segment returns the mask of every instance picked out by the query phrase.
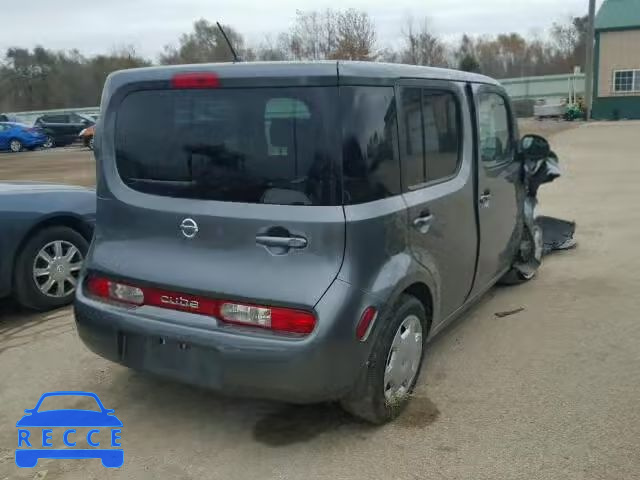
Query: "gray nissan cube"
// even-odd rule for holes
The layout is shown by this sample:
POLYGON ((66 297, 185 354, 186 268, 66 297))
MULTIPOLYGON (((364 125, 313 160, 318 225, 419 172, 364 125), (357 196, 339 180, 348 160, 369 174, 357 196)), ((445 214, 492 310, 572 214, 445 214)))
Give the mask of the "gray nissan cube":
POLYGON ((96 230, 76 294, 75 314, 79 335, 90 349, 113 362, 225 393, 301 403, 338 400, 350 413, 378 424, 396 417, 409 400, 418 377, 428 340, 502 278, 514 284, 532 278, 541 252, 540 232, 527 226, 525 207, 527 194, 521 159, 523 144, 545 150, 540 137, 521 142, 507 95, 497 81, 477 74, 415 66, 336 61, 313 63, 234 63, 136 69, 111 73, 105 85, 95 143, 98 176, 96 230))

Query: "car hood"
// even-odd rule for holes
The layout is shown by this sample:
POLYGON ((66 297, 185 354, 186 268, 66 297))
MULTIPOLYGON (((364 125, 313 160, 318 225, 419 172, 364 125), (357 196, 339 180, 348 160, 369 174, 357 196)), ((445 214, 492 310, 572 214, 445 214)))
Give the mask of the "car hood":
POLYGON ((78 186, 53 184, 34 182, 0 182, 0 195, 5 194, 18 194, 22 193, 26 194, 40 192, 53 192, 76 191, 92 191, 89 189, 78 186))
POLYGON ((84 410, 52 410, 23 416, 16 424, 17 427, 122 427, 122 422, 115 416, 100 412, 84 410))

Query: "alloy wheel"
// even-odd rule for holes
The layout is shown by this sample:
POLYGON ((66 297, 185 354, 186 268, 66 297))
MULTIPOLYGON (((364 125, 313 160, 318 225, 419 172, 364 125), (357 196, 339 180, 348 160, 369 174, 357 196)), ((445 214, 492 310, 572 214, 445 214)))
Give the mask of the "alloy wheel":
POLYGON ((38 253, 33 263, 33 278, 37 287, 41 293, 47 296, 55 298, 62 298, 71 294, 75 291, 79 274, 81 269, 84 258, 82 254, 78 248, 70 242, 62 240, 56 240, 45 245, 38 253))

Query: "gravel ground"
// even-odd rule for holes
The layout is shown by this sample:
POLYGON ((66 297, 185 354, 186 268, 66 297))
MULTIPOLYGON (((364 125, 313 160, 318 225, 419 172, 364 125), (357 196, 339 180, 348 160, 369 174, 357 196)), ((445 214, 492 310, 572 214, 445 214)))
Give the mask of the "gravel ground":
POLYGON ((588 124, 557 134, 551 141, 565 168, 565 176, 539 192, 544 213, 578 221, 578 249, 549 256, 535 281, 518 287, 493 289, 479 305, 430 344, 423 373, 410 408, 397 422, 377 429, 351 420, 334 405, 295 407, 275 403, 224 398, 205 391, 145 376, 106 362, 86 350, 75 335, 72 316, 67 309, 43 315, 25 314, 8 303, 0 303, 0 478, 81 479, 93 478, 336 479, 640 479, 640 295, 640 258, 636 253, 640 235, 640 165, 637 152, 638 122, 588 124), (93 390, 123 421, 124 468, 106 471, 97 460, 41 461, 35 469, 17 469, 12 460, 17 438, 15 423, 45 390, 93 390), (500 319, 494 313, 522 308, 521 312, 500 319))

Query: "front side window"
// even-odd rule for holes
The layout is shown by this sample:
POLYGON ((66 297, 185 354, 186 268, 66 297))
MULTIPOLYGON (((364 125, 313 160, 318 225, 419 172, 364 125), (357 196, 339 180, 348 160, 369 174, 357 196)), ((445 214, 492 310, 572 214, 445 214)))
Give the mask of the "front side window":
POLYGON ((402 107, 402 128, 400 136, 403 182, 406 190, 412 190, 428 183, 443 180, 455 174, 458 168, 460 160, 460 114, 457 99, 452 92, 444 90, 416 88, 403 88, 401 97, 402 107))
POLYGON ((273 88, 201 90, 174 90, 140 91, 129 94, 119 106, 116 123, 116 159, 118 171, 125 184, 135 190, 155 195, 234 202, 295 205, 335 205, 340 203, 340 174, 337 167, 339 156, 339 130, 337 118, 337 87, 310 87, 281 89, 273 88))
POLYGON ((346 204, 362 203, 389 197, 400 193, 400 167, 397 149, 397 119, 393 87, 341 87, 340 92, 342 136, 344 198, 346 204))
POLYGON ((510 161, 513 157, 513 153, 512 130, 510 126, 510 114, 504 97, 496 93, 490 92, 484 92, 479 95, 478 100, 478 125, 479 147, 480 158, 483 163, 499 163, 510 161))
POLYGON ((616 71, 614 74, 614 92, 618 93, 631 92, 640 92, 640 70, 625 70, 621 71, 616 71))

